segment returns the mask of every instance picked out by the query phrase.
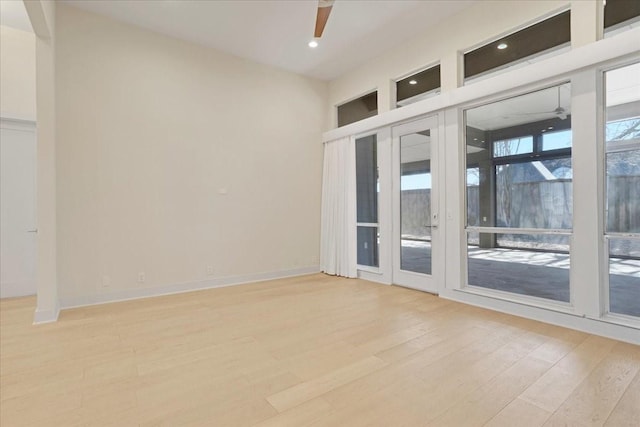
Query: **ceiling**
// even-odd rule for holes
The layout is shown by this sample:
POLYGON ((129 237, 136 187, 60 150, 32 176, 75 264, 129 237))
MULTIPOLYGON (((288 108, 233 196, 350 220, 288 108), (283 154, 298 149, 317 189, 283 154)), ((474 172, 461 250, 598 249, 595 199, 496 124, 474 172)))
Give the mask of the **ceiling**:
POLYGON ((336 0, 319 46, 313 50, 306 45, 313 37, 317 6, 317 0, 220 0, 214 1, 180 0, 133 0, 123 1, 101 0, 62 0, 67 4, 174 37, 215 48, 241 57, 320 79, 330 80, 424 32, 427 27, 435 24, 467 7, 477 0, 404 0, 400 1, 384 0, 336 0))

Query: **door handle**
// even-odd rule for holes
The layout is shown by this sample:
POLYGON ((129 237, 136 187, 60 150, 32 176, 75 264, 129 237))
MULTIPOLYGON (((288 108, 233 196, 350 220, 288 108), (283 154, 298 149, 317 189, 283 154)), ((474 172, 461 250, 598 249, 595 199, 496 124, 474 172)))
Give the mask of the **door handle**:
POLYGON ((28 233, 37 233, 38 231, 37 229, 33 229, 31 230, 27 230, 28 233))

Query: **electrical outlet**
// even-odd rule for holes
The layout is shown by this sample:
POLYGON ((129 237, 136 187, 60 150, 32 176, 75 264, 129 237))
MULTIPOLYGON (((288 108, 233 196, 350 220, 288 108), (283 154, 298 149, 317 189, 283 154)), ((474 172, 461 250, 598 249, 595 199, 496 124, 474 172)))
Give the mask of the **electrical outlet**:
POLYGON ((210 276, 214 274, 214 270, 213 266, 210 265, 206 267, 206 274, 210 276))
POLYGON ((102 283, 101 281, 102 288, 106 288, 110 287, 110 277, 107 275, 103 275, 102 278, 102 283))
POLYGON ((145 273, 144 271, 140 271, 138 274, 138 278, 137 282, 141 284, 144 283, 146 278, 145 273))

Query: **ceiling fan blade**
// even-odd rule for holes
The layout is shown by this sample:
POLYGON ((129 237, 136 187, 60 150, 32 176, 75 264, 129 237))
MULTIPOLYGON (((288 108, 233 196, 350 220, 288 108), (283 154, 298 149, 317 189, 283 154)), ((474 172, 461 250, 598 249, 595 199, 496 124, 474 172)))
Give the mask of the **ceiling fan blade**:
POLYGON ((334 1, 332 0, 319 0, 318 5, 314 37, 318 38, 321 37, 331 12, 334 1))

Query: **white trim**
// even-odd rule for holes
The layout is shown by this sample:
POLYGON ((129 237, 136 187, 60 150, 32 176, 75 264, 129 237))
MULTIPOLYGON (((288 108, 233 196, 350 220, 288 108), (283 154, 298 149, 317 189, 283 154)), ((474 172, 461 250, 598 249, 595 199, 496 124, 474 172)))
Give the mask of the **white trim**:
POLYGON ((379 223, 370 223, 362 222, 358 222, 355 224, 359 227, 366 227, 377 228, 379 227, 379 223))
POLYGON ((391 280, 393 284, 436 294, 444 281, 444 243, 446 239, 444 227, 440 228, 441 207, 440 194, 440 183, 446 181, 440 177, 445 173, 440 156, 440 148, 444 143, 440 138, 438 114, 424 117, 395 126, 391 127, 392 143, 392 178, 392 205, 393 209, 391 225, 392 231, 392 269, 391 280), (401 224, 401 137, 425 130, 430 130, 430 151, 431 169, 430 218, 432 226, 431 255, 432 272, 428 274, 401 269, 402 247, 401 224))
POLYGON ((543 298, 525 294, 518 293, 468 284, 459 291, 476 295, 485 296, 513 303, 525 305, 538 308, 562 312, 569 314, 578 314, 575 309, 571 301, 567 302, 543 298))
POLYGON ((635 28, 619 35, 592 43, 515 70, 510 70, 495 76, 443 93, 438 96, 414 103, 398 109, 394 109, 360 121, 335 129, 325 132, 321 140, 325 142, 347 136, 366 132, 419 116, 431 114, 440 110, 483 98, 497 95, 503 92, 514 92, 525 86, 542 82, 548 79, 557 79, 569 73, 630 55, 638 55, 637 41, 640 37, 640 28, 635 28))
POLYGON ((605 232, 605 239, 609 240, 614 239, 632 240, 636 240, 640 239, 640 233, 628 232, 605 232))
POLYGON ((375 274, 382 274, 379 267, 363 265, 358 264, 357 266, 357 270, 360 271, 364 271, 369 272, 375 274))
POLYGON ((385 275, 380 272, 376 272, 363 270, 361 270, 359 268, 357 278, 381 284, 388 285, 392 284, 386 279, 385 275))
POLYGON ((34 319, 33 324, 43 324, 56 322, 58 319, 60 311, 60 306, 59 301, 53 309, 42 310, 36 309, 34 315, 34 319))
POLYGON ((470 226, 465 227, 465 232, 478 232, 483 233, 506 234, 542 234, 561 235, 568 236, 572 235, 572 229, 551 229, 529 228, 520 228, 498 227, 470 226))
POLYGON ((320 273, 320 266, 302 267, 301 268, 271 272, 258 273, 240 276, 234 276, 160 286, 148 288, 121 290, 109 293, 75 297, 62 297, 60 300, 60 308, 65 309, 146 298, 217 288, 253 283, 270 280, 320 273))
POLYGON ((587 333, 598 335, 638 345, 640 344, 640 334, 636 328, 605 322, 601 319, 593 319, 560 312, 550 309, 546 309, 523 304, 513 301, 506 301, 462 291, 450 290, 445 290, 438 295, 443 298, 520 317, 531 319, 577 330, 587 333))

